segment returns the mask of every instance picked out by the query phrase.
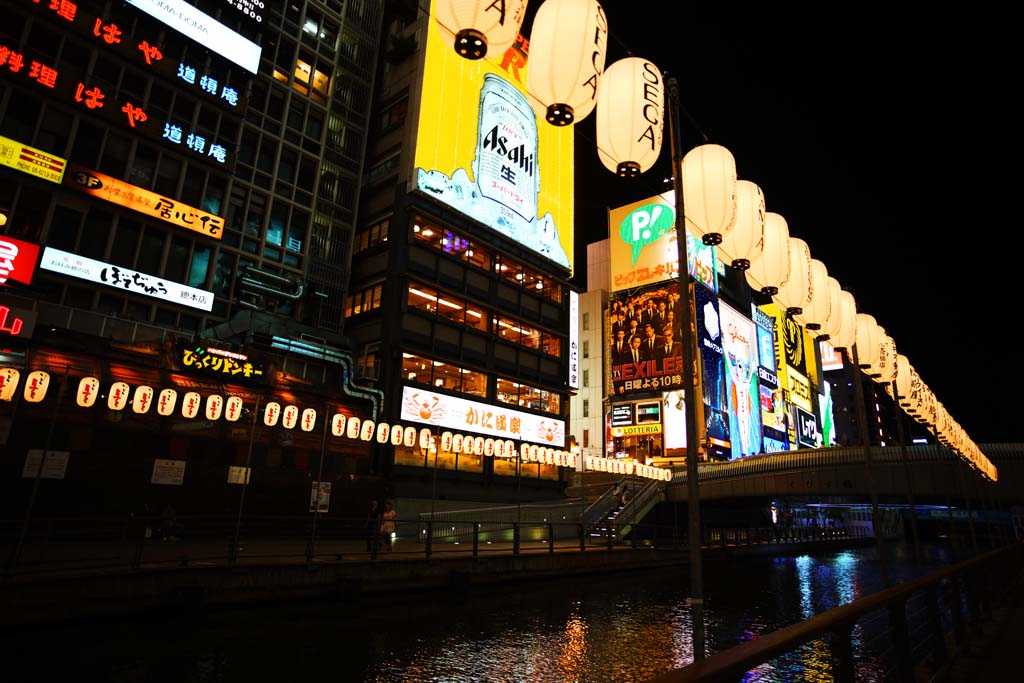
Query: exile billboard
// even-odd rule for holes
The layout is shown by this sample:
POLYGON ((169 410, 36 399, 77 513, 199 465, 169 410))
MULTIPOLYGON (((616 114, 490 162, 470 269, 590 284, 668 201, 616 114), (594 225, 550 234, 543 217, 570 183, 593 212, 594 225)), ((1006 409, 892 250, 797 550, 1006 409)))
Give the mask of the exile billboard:
POLYGON ((427 34, 422 92, 419 106, 413 172, 409 188, 447 205, 571 271, 573 250, 574 172, 574 126, 557 127, 537 118, 528 100, 525 87, 528 64, 528 41, 520 35, 507 52, 473 61, 460 57, 443 39, 433 8, 427 34))
POLYGON ((685 302, 680 298, 678 282, 673 283, 629 295, 617 295, 611 302, 611 329, 612 339, 609 350, 611 361, 611 394, 617 397, 656 391, 660 392, 683 387, 680 307, 685 302))

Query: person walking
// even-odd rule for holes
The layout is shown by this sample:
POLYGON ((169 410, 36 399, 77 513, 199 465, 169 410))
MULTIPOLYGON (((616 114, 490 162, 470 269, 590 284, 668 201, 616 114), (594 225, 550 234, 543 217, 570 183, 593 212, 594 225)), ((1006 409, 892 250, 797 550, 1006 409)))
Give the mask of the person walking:
POLYGON ((365 533, 366 551, 371 552, 378 548, 379 539, 378 535, 379 531, 379 519, 381 514, 378 501, 375 499, 371 500, 365 523, 365 533))
POLYGON ((380 517, 380 534, 381 542, 384 546, 386 552, 391 552, 396 530, 396 524, 397 514, 393 507, 392 503, 389 501, 385 503, 385 508, 380 517))

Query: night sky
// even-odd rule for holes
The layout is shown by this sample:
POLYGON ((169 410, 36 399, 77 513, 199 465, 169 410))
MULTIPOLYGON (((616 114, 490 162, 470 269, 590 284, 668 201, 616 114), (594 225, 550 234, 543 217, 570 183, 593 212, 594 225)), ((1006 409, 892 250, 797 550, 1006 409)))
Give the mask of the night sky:
MULTIPOLYGON (((1024 244, 1015 210, 1018 143, 1014 84, 1021 78, 1011 71, 1010 19, 1005 16, 943 16, 936 13, 900 16, 862 5, 828 6, 829 16, 773 5, 679 4, 674 17, 653 14, 668 3, 602 2, 609 19, 608 65, 628 53, 647 58, 680 83, 683 152, 705 141, 723 145, 734 154, 739 177, 757 183, 765 194, 766 208, 786 218, 791 235, 807 241, 811 252, 856 300, 858 311, 873 315, 950 414, 976 443, 1024 441, 1017 404, 1022 381, 1017 281, 1011 281, 1024 244)), ((579 137, 575 282, 585 289, 586 244, 607 237, 606 209, 662 192, 671 169, 667 131, 659 164, 635 181, 619 180, 601 166, 593 146, 594 115, 576 126, 579 137)))

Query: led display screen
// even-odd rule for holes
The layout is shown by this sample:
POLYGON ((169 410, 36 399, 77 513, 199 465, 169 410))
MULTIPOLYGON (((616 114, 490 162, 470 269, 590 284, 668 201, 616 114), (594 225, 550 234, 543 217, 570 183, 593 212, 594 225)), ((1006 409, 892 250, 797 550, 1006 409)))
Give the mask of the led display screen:
POLYGON ((718 299, 705 287, 695 283, 694 294, 696 316, 697 342, 701 364, 703 400, 705 407, 705 422, 709 443, 709 455, 718 458, 728 458, 731 451, 727 394, 722 364, 722 343, 718 299))
MULTIPOLYGON (((676 238, 674 192, 669 192, 609 210, 609 240, 611 283, 611 292, 636 288, 678 278, 679 270, 678 246, 676 238)), ((687 257, 689 274, 713 291, 718 291, 713 247, 705 245, 687 230, 687 257)))
POLYGON ((719 309, 724 368, 726 381, 732 458, 741 458, 761 451, 760 395, 758 385, 758 348, 754 323, 724 302, 719 302, 719 309))

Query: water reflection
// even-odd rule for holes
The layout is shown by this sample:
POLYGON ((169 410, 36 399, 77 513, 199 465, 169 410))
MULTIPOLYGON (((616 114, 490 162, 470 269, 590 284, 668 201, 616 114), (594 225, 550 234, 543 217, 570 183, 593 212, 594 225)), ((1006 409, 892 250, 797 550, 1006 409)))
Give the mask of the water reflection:
MULTIPOLYGON (((40 662, 33 678, 40 680, 73 675, 76 680, 190 682, 214 683, 314 679, 359 683, 423 682, 466 683, 612 683, 641 682, 692 661, 691 612, 685 601, 690 581, 682 568, 621 575, 543 581, 447 594, 423 594, 312 603, 184 616, 153 615, 149 618, 9 634, 6 642, 27 661, 40 662), (55 642, 70 650, 66 658, 53 657, 55 642)), ((881 588, 873 547, 817 556, 737 559, 704 563, 708 651, 712 653, 847 603, 881 588)), ((748 673, 746 681, 828 681, 833 679, 826 643, 815 642, 748 673)), ((885 618, 859 624, 853 633, 860 681, 883 681, 885 672, 876 654, 886 645, 879 641, 885 618)), ((903 561, 889 568, 894 582, 913 578, 912 568, 903 561)), ((946 554, 938 548, 928 555, 932 568, 947 564, 946 554)))

